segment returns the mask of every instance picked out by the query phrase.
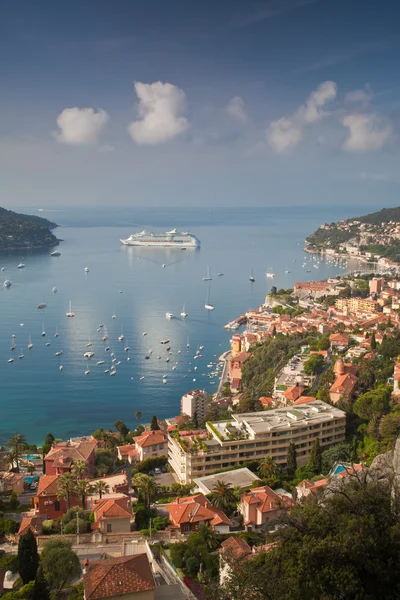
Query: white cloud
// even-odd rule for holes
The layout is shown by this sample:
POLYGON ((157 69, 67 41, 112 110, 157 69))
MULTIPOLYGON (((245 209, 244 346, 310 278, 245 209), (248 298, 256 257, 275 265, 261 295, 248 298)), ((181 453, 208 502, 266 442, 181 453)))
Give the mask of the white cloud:
POLYGON ((83 108, 74 107, 64 109, 57 118, 57 123, 59 130, 55 135, 56 139, 62 143, 76 145, 82 145, 95 144, 98 140, 103 130, 109 119, 108 115, 103 109, 83 108))
POLYGON ((343 145, 345 150, 353 152, 362 152, 375 151, 379 150, 393 138, 393 128, 391 123, 375 114, 370 114, 349 114, 342 119, 342 124, 349 129, 348 136, 343 145))
POLYGON ((159 81, 149 84, 135 82, 135 91, 139 101, 139 119, 131 123, 128 127, 128 131, 134 142, 138 144, 158 144, 163 143, 178 136, 188 129, 189 125, 187 118, 181 115, 185 112, 186 103, 185 92, 178 87, 172 84, 159 81))
POLYGON ((318 86, 310 95, 307 101, 297 109, 293 115, 289 116, 285 116, 275 121, 271 122, 267 130, 267 140, 274 150, 279 153, 287 153, 294 149, 303 137, 303 131, 305 127, 318 121, 328 114, 323 109, 326 103, 332 100, 336 97, 336 84, 331 81, 326 81, 318 86))
POLYGON ((227 113, 232 117, 240 121, 245 122, 249 119, 246 109, 244 100, 239 96, 234 96, 229 102, 226 108, 227 113))
POLYGON ((373 98, 374 95, 372 90, 368 84, 364 88, 351 91, 351 92, 347 93, 344 99, 346 103, 355 103, 365 105, 369 104, 373 98))

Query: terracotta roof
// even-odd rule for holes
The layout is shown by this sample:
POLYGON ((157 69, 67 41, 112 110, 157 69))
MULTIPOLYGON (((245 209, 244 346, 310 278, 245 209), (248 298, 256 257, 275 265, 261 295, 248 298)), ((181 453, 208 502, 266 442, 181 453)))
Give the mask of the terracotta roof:
POLYGON ((349 336, 339 333, 332 333, 329 338, 330 342, 340 343, 344 345, 348 345, 349 341, 349 336))
POLYGON ((4 483, 8 484, 13 485, 18 482, 22 479, 24 478, 24 474, 20 474, 7 472, 1 472, 0 474, 0 478, 4 483))
POLYGON ((19 536, 23 535, 27 533, 30 528, 33 533, 37 535, 41 533, 43 520, 40 516, 31 516, 29 517, 24 517, 21 522, 18 532, 19 536))
POLYGON ((297 487, 308 489, 313 493, 316 493, 319 488, 327 486, 328 480, 325 478, 316 481, 304 480, 299 483, 297 487))
POLYGON ((128 518, 132 518, 132 511, 129 507, 129 498, 114 498, 102 500, 95 504, 93 508, 93 512, 95 513, 95 517, 96 521, 101 520, 115 519, 128 518))
POLYGON ((62 442, 52 447, 46 456, 45 460, 51 459, 56 460, 62 457, 68 457, 73 460, 82 460, 87 461, 92 453, 95 451, 96 443, 92 441, 85 441, 87 440, 79 442, 62 442))
POLYGON ((346 392, 351 393, 355 387, 357 383, 358 379, 357 377, 349 373, 342 375, 337 377, 330 389, 330 393, 342 393, 346 392))
POLYGON ((305 388, 302 386, 295 385, 295 386, 288 387, 284 393, 285 398, 290 401, 294 401, 298 399, 302 394, 305 388))
POLYGON ((143 448, 155 445, 166 443, 167 439, 165 434, 160 430, 153 431, 148 431, 144 432, 141 436, 137 436, 133 438, 134 442, 139 446, 143 448))
POLYGON ((294 403, 294 405, 298 405, 315 401, 316 399, 315 397, 303 396, 299 397, 294 403))
POLYGON ((59 475, 44 475, 40 477, 37 492, 37 496, 46 495, 57 495, 58 491, 58 482, 57 482, 59 475))
POLYGON ((252 553, 251 548, 244 539, 235 536, 231 536, 221 543, 222 552, 220 553, 224 554, 226 553, 236 559, 241 558, 247 555, 252 553))
POLYGON ((230 361, 232 363, 237 362, 242 363, 249 359, 251 357, 251 353, 247 352, 240 352, 240 353, 231 358, 230 361))
POLYGON ((133 444, 128 444, 130 445, 118 446, 118 450, 121 456, 134 456, 138 455, 138 452, 135 445, 133 444))
POLYGON ((273 402, 273 398, 271 397, 260 397, 259 400, 262 406, 266 406, 268 407, 272 406, 273 402))
POLYGON ((203 521, 208 521, 212 526, 223 524, 232 525, 232 523, 222 510, 212 505, 202 494, 189 497, 179 498, 166 505, 171 520, 176 527, 188 523, 195 523, 203 521))
POLYGON ((154 579, 147 555, 144 553, 130 556, 90 562, 88 566, 88 570, 83 577, 86 600, 98 600, 123 596, 129 594, 150 591, 156 588, 154 579))
POLYGON ((257 510, 263 513, 273 511, 278 509, 281 502, 287 504, 292 502, 287 496, 283 496, 274 492, 269 486, 263 486, 258 488, 253 489, 241 497, 241 501, 244 503, 257 505, 257 510))

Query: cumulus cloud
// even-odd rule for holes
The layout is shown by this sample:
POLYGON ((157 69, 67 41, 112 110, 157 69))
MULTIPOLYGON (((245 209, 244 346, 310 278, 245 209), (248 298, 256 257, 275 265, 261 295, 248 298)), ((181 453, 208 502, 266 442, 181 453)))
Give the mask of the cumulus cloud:
POLYGON ((239 121, 245 122, 249 119, 246 109, 244 100, 239 96, 234 96, 229 102, 226 108, 228 114, 235 119, 239 121))
POLYGON ((128 127, 128 131, 133 141, 139 144, 144 144, 153 145, 163 143, 178 136, 187 130, 189 126, 188 119, 183 116, 186 106, 186 99, 184 91, 178 87, 170 83, 164 83, 160 81, 149 84, 135 82, 135 91, 139 101, 139 119, 132 122, 128 127))
POLYGON ((366 105, 370 103, 374 95, 372 90, 368 84, 364 88, 351 91, 351 92, 347 93, 344 99, 346 103, 350 103, 366 105))
POLYGON ((57 123, 59 130, 55 135, 56 139, 62 143, 74 145, 85 145, 97 143, 101 134, 109 119, 108 114, 103 109, 83 108, 74 107, 64 109, 57 118, 57 123))
POLYGON ((393 138, 393 128, 390 122, 373 113, 369 114, 352 114, 346 115, 342 120, 342 125, 348 129, 348 136, 343 145, 344 149, 351 152, 366 152, 379 150, 393 138))
POLYGON ((277 120, 271 122, 267 130, 267 140, 274 150, 279 153, 287 153, 294 149, 303 137, 303 132, 305 127, 318 121, 328 114, 324 109, 325 105, 336 97, 337 90, 335 82, 327 81, 318 86, 310 95, 306 102, 302 105, 290 116, 285 116, 277 120))

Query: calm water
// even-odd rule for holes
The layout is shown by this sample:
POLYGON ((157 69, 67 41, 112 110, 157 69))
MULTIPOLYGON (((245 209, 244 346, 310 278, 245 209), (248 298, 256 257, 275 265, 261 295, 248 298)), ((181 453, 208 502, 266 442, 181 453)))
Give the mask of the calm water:
POLYGON ((60 437, 89 433, 100 426, 109 427, 119 418, 134 426, 134 411, 141 410, 145 421, 155 414, 162 418, 179 414, 181 395, 192 388, 216 389, 218 380, 207 377, 207 364, 228 349, 230 334, 222 327, 230 320, 262 303, 271 286, 290 287, 298 279, 324 278, 337 273, 339 269, 324 264, 308 273, 302 267, 304 238, 321 223, 358 214, 360 208, 301 208, 285 208, 220 210, 200 209, 76 209, 38 213, 64 225, 55 232, 64 242, 59 246, 62 256, 52 259, 48 250, 25 254, 0 255, 0 266, 6 269, 2 276, 13 281, 10 289, 0 288, 1 327, 0 332, 0 415, 0 444, 15 432, 22 432, 32 443, 40 442, 49 431, 60 437), (174 227, 189 229, 202 241, 201 250, 184 252, 174 249, 128 248, 121 246, 119 239, 144 228, 163 231, 174 227), (210 295, 216 310, 209 312, 204 309, 208 284, 202 280, 208 264, 211 270, 210 295), (115 378, 105 374, 103 369, 110 368, 112 350, 120 363, 115 378), (169 337, 172 354, 168 364, 166 348, 159 341, 169 337), (83 356, 90 340, 95 357, 88 362, 83 356), (76 318, 68 319, 65 315, 71 299, 76 318), (107 328, 110 350, 106 351, 101 339, 107 328), (193 360, 199 345, 205 345, 202 359, 193 360), (276 273, 275 280, 267 279, 263 273, 270 268, 276 273), (184 302, 189 316, 183 321, 179 316, 184 302), (165 317, 166 310, 178 317, 168 322, 165 317), (10 351, 12 335, 16 336, 16 350, 10 351), (257 280, 253 285, 249 281, 251 267, 257 280), (26 265, 25 270, 16 268, 21 259, 26 265), (48 304, 45 310, 36 309, 40 302, 48 304), (61 360, 54 355, 59 350, 64 351, 61 360), (29 335, 34 349, 27 350, 29 335), (122 332, 125 337, 124 343, 117 341, 122 332), (104 366, 96 366, 97 360, 105 360, 104 366), (90 375, 83 374, 89 363, 90 375), (99 323, 104 323, 104 329, 97 331, 99 323), (130 346, 129 353, 124 352, 124 345, 130 346), (151 359, 144 360, 151 348, 151 359), (161 383, 166 373, 168 384, 161 383), (16 362, 6 363, 12 355, 16 362), (24 359, 18 359, 22 347, 24 359), (59 338, 53 337, 58 328, 59 338))

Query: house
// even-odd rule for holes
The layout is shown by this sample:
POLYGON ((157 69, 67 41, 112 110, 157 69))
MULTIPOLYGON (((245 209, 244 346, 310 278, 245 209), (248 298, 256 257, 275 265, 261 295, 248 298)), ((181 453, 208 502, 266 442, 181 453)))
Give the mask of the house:
POLYGON ((252 489, 241 497, 241 501, 239 509, 243 517, 245 527, 261 527, 267 523, 274 521, 286 510, 292 505, 292 501, 287 495, 275 493, 269 486, 264 486, 252 489))
POLYGON ((179 529, 181 533, 188 533, 197 529, 200 524, 210 524, 213 529, 220 533, 228 533, 232 523, 222 510, 212 505, 202 494, 189 497, 178 498, 166 505, 173 528, 179 529))
POLYGON ((296 400, 293 404, 296 406, 303 404, 310 403, 316 401, 316 398, 314 397, 306 396, 302 396, 296 400))
POLYGON ((297 499, 300 500, 307 497, 312 494, 317 494, 321 490, 325 488, 328 482, 328 478, 324 478, 316 481, 306 480, 301 481, 296 487, 297 495, 297 499))
MULTIPOLYGON (((40 477, 36 496, 34 499, 34 507, 37 515, 45 515, 47 519, 55 520, 65 514, 67 510, 66 499, 58 499, 58 475, 44 475, 40 477)), ((71 497, 70 502, 70 506, 81 506, 80 498, 75 497, 71 497)))
POLYGON ((103 533, 130 532, 130 527, 132 516, 131 500, 128 496, 120 495, 119 497, 99 500, 94 504, 92 509, 94 514, 94 522, 97 528, 103 533))
MULTIPOLYGON (((129 487, 127 475, 125 471, 116 474, 93 479, 89 480, 89 485, 93 489, 97 482, 101 481, 105 483, 108 488, 106 492, 102 492, 102 499, 117 497, 129 494, 129 487)), ((87 510, 91 510, 93 505, 99 497, 95 489, 87 495, 87 510)))
POLYGON ((289 404, 293 404, 304 392, 305 391, 305 387, 301 385, 297 384, 296 385, 289 387, 284 391, 284 395, 287 403, 289 404))
POLYGON ((349 344, 350 343, 350 339, 348 335, 340 333, 332 333, 329 337, 330 342, 332 349, 338 349, 338 350, 346 348, 349 344))
POLYGON ((348 396, 352 396, 354 393, 358 382, 358 378, 354 375, 349 373, 337 376, 335 381, 332 385, 329 391, 330 400, 335 405, 342 397, 345 393, 348 396))
POLYGON ((39 515, 31 515, 26 517, 23 517, 17 535, 20 536, 25 535, 30 529, 34 535, 41 535, 43 530, 43 523, 44 517, 39 515))
POLYGON ((266 409, 271 408, 273 405, 274 401, 272 397, 260 397, 259 400, 260 403, 263 408, 266 409))
POLYGON ((121 460, 126 459, 129 463, 136 462, 140 462, 149 457, 167 456, 168 452, 168 442, 166 434, 160 430, 153 431, 146 431, 142 434, 133 438, 133 444, 118 447, 118 458, 121 460))
POLYGON ((222 542, 219 550, 220 562, 219 580, 221 586, 229 579, 235 564, 240 560, 248 558, 252 556, 252 551, 250 547, 244 539, 235 536, 231 536, 222 542))
POLYGON ((146 553, 136 555, 95 561, 84 560, 83 570, 84 598, 88 600, 154 600, 156 586, 149 560, 146 553))
POLYGON ((22 474, 7 472, 0 472, 0 492, 6 494, 14 493, 18 495, 22 494, 24 490, 24 475, 22 474))
POLYGON ((71 471, 73 463, 79 460, 86 462, 87 468, 85 476, 90 477, 94 475, 95 457, 95 453, 97 442, 92 438, 83 438, 82 440, 76 441, 61 442, 53 446, 44 458, 44 473, 47 475, 60 475, 71 471))
POLYGON ((229 375, 232 382, 236 379, 236 380, 240 380, 236 384, 237 389, 241 388, 240 387, 240 383, 242 378, 242 368, 245 361, 251 357, 251 353, 247 352, 240 352, 234 356, 233 355, 229 361, 229 375))

